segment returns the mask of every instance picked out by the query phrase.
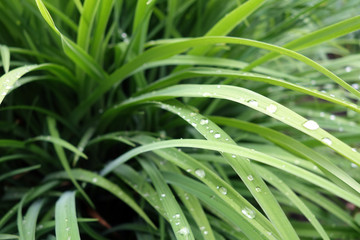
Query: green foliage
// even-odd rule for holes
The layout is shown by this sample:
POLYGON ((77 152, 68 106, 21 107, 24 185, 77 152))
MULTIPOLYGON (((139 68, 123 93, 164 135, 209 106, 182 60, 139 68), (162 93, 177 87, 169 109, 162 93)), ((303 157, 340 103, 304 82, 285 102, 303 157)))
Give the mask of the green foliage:
POLYGON ((259 239, 343 239, 358 239, 360 234, 360 152, 360 119, 359 88, 360 80, 359 31, 360 27, 359 4, 354 0, 277 1, 273 0, 101 0, 2 0, 0 4, 0 104, 0 239, 55 239, 59 240, 94 239, 181 239, 186 240, 259 239))

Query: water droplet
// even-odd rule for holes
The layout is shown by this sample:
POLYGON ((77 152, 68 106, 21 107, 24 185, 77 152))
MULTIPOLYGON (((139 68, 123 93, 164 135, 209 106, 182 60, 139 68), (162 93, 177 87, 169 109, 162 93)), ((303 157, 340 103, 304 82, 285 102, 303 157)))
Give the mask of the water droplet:
POLYGON ((197 124, 196 123, 192 123, 190 124, 194 127, 197 127, 197 124))
POLYGON ((354 152, 357 152, 357 149, 356 148, 352 148, 353 153, 354 152))
POLYGON ((205 97, 210 97, 212 95, 209 93, 203 93, 202 96, 205 97))
POLYGON ((188 169, 185 171, 190 172, 192 171, 192 169, 188 169))
POLYGON ((200 178, 204 178, 206 174, 204 170, 202 169, 197 169, 196 171, 195 169, 195 174, 200 178))
POLYGON ((247 217, 251 219, 255 218, 255 212, 252 210, 246 207, 243 209, 242 208, 242 213, 247 217))
POLYGON ((323 117, 325 116, 325 113, 324 112, 320 112, 320 116, 323 117))
POLYGON ((2 92, 1 95, 4 96, 8 93, 5 92, 2 92))
POLYGON ((351 163, 351 167, 353 168, 357 168, 358 167, 355 163, 351 163))
POLYGON ((188 228, 186 227, 181 228, 178 232, 179 234, 184 235, 188 235, 190 233, 188 228))
POLYGON ((310 120, 306 121, 303 125, 304 127, 310 130, 317 130, 319 127, 318 123, 312 120, 310 120))
POLYGON ((246 102, 250 103, 249 104, 255 107, 258 107, 258 102, 255 100, 250 100, 246 102))
POLYGON ((203 231, 203 234, 206 235, 208 234, 208 231, 203 231))
POLYGON ((261 192, 261 188, 259 187, 257 187, 255 188, 256 192, 261 192))
POLYGON ((277 110, 277 106, 273 104, 270 104, 270 105, 266 107, 266 111, 268 111, 270 113, 275 113, 277 110))
POLYGON ((358 83, 355 83, 351 85, 354 89, 358 90, 360 86, 358 83))
POLYGON ((250 175, 246 178, 250 181, 253 181, 254 179, 252 175, 250 175))
POLYGON ((70 227, 68 227, 67 226, 66 231, 70 231, 70 227))
POLYGON ((12 89, 12 86, 7 86, 4 88, 8 90, 12 89))
POLYGON ((219 85, 217 85, 218 90, 220 88, 222 87, 219 85))
POLYGON ((232 158, 236 158, 236 155, 232 155, 232 158))
POLYGON ((177 219, 180 218, 181 215, 180 214, 176 214, 172 216, 174 217, 173 218, 177 219))
POLYGON ((219 192, 224 195, 227 195, 227 189, 224 187, 218 187, 219 192))
POLYGON ((94 183, 95 183, 99 180, 97 178, 93 178, 92 181, 94 183))
POLYGON ((336 118, 336 116, 334 115, 330 115, 330 120, 335 120, 336 118))
POLYGON ((166 197, 166 194, 162 193, 164 194, 161 194, 161 197, 164 198, 166 197))
POLYGON ((352 71, 352 67, 348 66, 346 66, 345 69, 346 72, 351 72, 352 71))
POLYGON ((214 136, 214 138, 219 139, 221 136, 221 134, 219 133, 215 133, 214 136))
POLYGON ((148 0, 146 3, 146 5, 147 5, 151 4, 152 0, 148 0))
POLYGON ((205 118, 202 118, 200 121, 200 125, 204 125, 208 124, 209 120, 205 118))
POLYGON ((322 138, 321 141, 326 144, 328 145, 332 145, 332 141, 328 138, 324 137, 326 138, 322 138))

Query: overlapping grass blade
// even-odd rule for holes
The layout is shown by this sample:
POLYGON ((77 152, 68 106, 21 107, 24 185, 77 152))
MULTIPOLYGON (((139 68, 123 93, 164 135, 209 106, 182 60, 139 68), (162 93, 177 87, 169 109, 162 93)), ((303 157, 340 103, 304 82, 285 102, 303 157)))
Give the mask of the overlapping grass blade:
POLYGON ((140 159, 140 163, 152 181, 163 207, 165 211, 168 216, 168 219, 170 223, 177 240, 190 240, 195 239, 193 233, 187 220, 183 212, 171 190, 164 180, 160 172, 156 168, 155 166, 148 162, 140 159))
POLYGON ((37 169, 38 169, 42 166, 40 165, 36 165, 34 166, 33 166, 21 168, 16 169, 1 175, 0 178, 0 182, 5 179, 10 177, 13 176, 24 173, 37 169))

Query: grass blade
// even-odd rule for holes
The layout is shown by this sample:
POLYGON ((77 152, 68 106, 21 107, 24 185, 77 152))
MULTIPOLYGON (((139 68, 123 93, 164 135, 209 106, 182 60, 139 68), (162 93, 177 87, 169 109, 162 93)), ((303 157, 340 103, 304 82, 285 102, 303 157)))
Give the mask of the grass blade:
POLYGON ((56 229, 56 239, 64 239, 79 240, 81 239, 77 222, 75 200, 75 192, 64 192, 61 196, 56 203, 55 216, 56 226, 55 231, 56 229))

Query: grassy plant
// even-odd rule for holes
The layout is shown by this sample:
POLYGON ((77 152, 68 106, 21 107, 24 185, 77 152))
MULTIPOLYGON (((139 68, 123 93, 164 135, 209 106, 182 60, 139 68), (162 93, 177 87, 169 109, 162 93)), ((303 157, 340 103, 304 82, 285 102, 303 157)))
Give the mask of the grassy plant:
POLYGON ((227 239, 359 239, 360 233, 360 155, 359 78, 360 74, 359 37, 360 21, 358 0, 281 1, 271 0, 137 0, 2 0, 0 4, 0 48, 2 72, 0 79, 0 167, 1 195, 0 214, 0 239, 72 239, 190 239, 218 240, 227 239))

